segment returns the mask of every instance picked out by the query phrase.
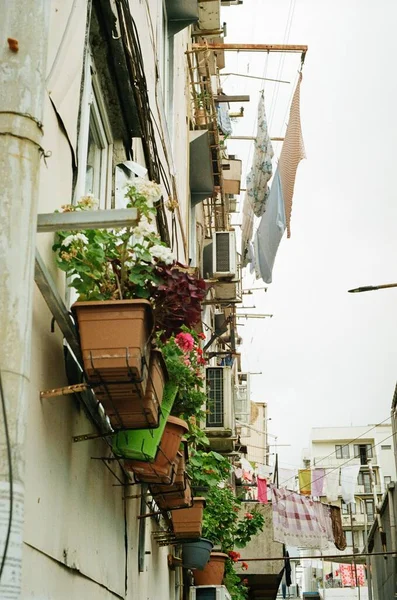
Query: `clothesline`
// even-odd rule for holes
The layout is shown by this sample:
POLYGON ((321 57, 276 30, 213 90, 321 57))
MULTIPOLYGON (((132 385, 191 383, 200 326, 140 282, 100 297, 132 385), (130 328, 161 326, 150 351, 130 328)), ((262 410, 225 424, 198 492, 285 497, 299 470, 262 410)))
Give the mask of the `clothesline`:
MULTIPOLYGON (((304 559, 313 559, 329 561, 333 562, 333 559, 337 559, 336 562, 338 562, 338 559, 353 558, 357 559, 361 557, 372 556, 384 556, 393 555, 397 554, 393 551, 380 551, 378 552, 363 552, 359 554, 348 553, 329 555, 320 554, 319 555, 288 557, 289 561, 300 561, 304 559)), ((284 560, 287 558, 282 556, 280 557, 267 557, 245 558, 241 558, 236 562, 271 561, 284 560)))

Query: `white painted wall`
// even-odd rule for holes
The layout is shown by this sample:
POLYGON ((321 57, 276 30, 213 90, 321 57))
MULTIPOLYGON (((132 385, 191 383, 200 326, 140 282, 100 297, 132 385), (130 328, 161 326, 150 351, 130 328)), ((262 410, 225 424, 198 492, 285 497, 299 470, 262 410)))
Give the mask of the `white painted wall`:
MULTIPOLYGON (((72 436, 95 431, 73 395, 40 400, 39 391, 67 385, 64 366, 62 336, 56 326, 53 334, 50 330, 52 316, 39 292, 35 287, 32 348, 32 368, 26 449, 26 516, 24 537, 23 598, 46 600, 108 600, 116 598, 152 600, 176 598, 175 574, 167 569, 168 547, 157 547, 150 533, 159 527, 152 519, 145 519, 146 549, 144 572, 138 572, 138 555, 139 499, 123 500, 124 494, 140 494, 140 486, 122 488, 101 462, 92 458, 109 456, 109 449, 101 439, 73 444, 72 436)), ((52 212, 72 200, 72 150, 48 96, 45 105, 43 147, 52 153, 46 165, 42 164, 39 212, 52 212)), ((179 200, 185 225, 188 217, 188 167, 186 114, 187 100, 184 50, 188 39, 186 30, 177 35, 175 41, 175 119, 172 142, 179 200)), ((145 1, 131 0, 132 12, 140 33, 151 104, 156 122, 161 122, 161 110, 157 110, 155 91, 155 64, 148 26, 145 1)), ((63 295, 64 283, 62 275, 55 267, 51 246, 53 242, 53 234, 39 234, 36 244, 63 295)), ((150 5, 155 30, 163 0, 150 0, 150 5)), ((52 59, 62 36, 52 30, 50 37, 49 55, 52 59)), ((85 20, 86 1, 78 1, 79 19, 85 20)), ((168 168, 160 139, 157 139, 160 157, 168 174, 168 168)), ((179 229, 179 259, 185 260, 179 229)), ((53 11, 58 4, 52 0, 53 11)))

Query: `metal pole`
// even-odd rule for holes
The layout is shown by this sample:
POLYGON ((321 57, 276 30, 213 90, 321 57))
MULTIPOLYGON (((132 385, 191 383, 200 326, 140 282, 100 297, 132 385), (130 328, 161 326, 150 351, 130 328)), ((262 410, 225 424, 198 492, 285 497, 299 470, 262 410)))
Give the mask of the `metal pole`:
POLYGON ((0 423, 0 557, 3 553, 9 521, 12 520, 7 555, 0 585, 0 597, 4 600, 17 600, 21 597, 24 506, 24 443, 26 424, 26 408, 29 390, 32 308, 32 294, 34 282, 34 253, 39 191, 39 182, 42 130, 43 100, 44 96, 50 3, 46 0, 0 0, 0 65, 0 171, 0 340, 0 366, 12 456, 12 472, 9 469, 3 419, 0 423))
POLYGON ((266 52, 288 52, 305 54, 308 50, 308 45, 268 44, 224 44, 220 43, 218 44, 208 44, 204 45, 200 44, 192 44, 192 50, 188 50, 188 52, 215 50, 229 51, 266 52))
POLYGON ((361 503, 364 508, 364 527, 365 543, 364 550, 366 554, 367 581, 368 585, 368 600, 372 600, 373 596, 372 591, 372 583, 371 560, 371 556, 368 552, 368 520, 365 500, 360 497, 356 497, 361 503))
POLYGON ((351 503, 350 502, 349 506, 350 522, 351 526, 352 538, 353 551, 352 560, 355 576, 355 580, 356 586, 358 590, 358 600, 360 600, 361 597, 360 592, 360 587, 358 583, 357 568, 354 551, 354 532, 353 527, 352 512, 351 503))
POLYGON ((394 553, 392 556, 393 566, 393 579, 395 587, 394 592, 394 598, 397 598, 397 543, 396 522, 396 518, 394 508, 394 501, 395 485, 393 481, 393 484, 389 484, 388 491, 387 490, 388 498, 389 511, 390 525, 390 533, 392 549, 394 553))

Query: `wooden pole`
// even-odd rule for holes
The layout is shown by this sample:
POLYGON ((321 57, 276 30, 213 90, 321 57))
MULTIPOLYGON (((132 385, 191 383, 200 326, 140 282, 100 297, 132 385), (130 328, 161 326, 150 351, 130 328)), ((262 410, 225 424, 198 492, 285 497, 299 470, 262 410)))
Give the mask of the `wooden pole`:
POLYGON ((205 45, 197 44, 192 44, 191 50, 186 51, 190 53, 197 51, 215 50, 222 51, 236 51, 259 52, 282 52, 301 53, 305 54, 308 50, 308 46, 306 45, 271 44, 222 44, 218 43, 216 44, 209 44, 205 45))

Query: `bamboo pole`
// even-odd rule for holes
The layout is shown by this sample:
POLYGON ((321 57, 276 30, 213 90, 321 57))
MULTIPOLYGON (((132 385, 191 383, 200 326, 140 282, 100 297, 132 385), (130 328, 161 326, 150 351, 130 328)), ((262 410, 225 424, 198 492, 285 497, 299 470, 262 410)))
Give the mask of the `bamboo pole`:
MULTIPOLYGON (((355 557, 356 559, 360 557, 373 556, 386 556, 395 554, 395 551, 382 551, 378 552, 363 552, 359 554, 347 554, 323 555, 324 561, 334 561, 338 562, 342 559, 355 557)), ((275 561, 284 560, 286 557, 280 556, 272 557, 242 558, 238 559, 237 563, 238 562, 260 562, 275 561)), ((315 559, 320 560, 322 556, 316 555, 312 555, 308 556, 301 556, 289 557, 289 561, 299 561, 303 559, 315 559)))

